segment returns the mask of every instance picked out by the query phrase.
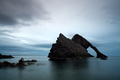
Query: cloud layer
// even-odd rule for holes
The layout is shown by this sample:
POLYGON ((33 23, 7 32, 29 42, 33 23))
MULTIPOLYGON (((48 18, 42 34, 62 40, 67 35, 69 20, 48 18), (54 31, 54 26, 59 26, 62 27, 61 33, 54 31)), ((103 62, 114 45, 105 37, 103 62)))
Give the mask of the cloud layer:
POLYGON ((3 54, 8 53, 12 54, 12 52, 16 54, 19 53, 19 54, 24 53, 22 54, 29 53, 42 54, 47 51, 46 55, 48 54, 51 46, 56 40, 60 32, 61 33, 62 33, 67 37, 71 39, 74 35, 74 34, 78 34, 84 37, 100 50, 102 52, 105 54, 116 55, 114 54, 120 55, 120 46, 118 45, 120 42, 120 0, 0 0, 0 50, 3 54))
POLYGON ((0 3, 0 27, 8 26, 13 27, 15 27, 17 25, 21 25, 21 24, 25 25, 26 23, 26 25, 32 22, 33 21, 39 19, 37 20, 42 20, 47 19, 46 14, 49 14, 45 11, 47 10, 44 10, 42 5, 41 5, 39 0, 34 0, 36 1, 32 0, 1 0, 0 3))

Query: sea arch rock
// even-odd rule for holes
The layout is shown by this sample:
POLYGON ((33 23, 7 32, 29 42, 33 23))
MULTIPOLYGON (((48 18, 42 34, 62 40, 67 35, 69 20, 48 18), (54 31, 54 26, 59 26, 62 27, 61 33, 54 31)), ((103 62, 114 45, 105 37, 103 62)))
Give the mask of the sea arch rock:
POLYGON ((57 39, 56 43, 53 44, 49 54, 48 57, 53 60, 65 60, 69 59, 73 60, 89 57, 94 57, 90 54, 89 54, 87 50, 86 51, 86 47, 85 49, 81 44, 79 44, 74 41, 67 38, 62 34, 60 33, 59 37, 57 39))
POLYGON ((77 34, 75 34, 72 39, 72 41, 74 41, 76 43, 81 44, 86 50, 89 46, 90 47, 97 53, 97 58, 107 58, 107 56, 103 54, 94 46, 88 41, 86 39, 81 36, 77 34))
POLYGON ((93 57, 92 55, 88 53, 87 48, 90 47, 97 53, 97 58, 101 58, 106 59, 107 57, 107 56, 103 54, 94 46, 88 41, 84 38, 81 36, 77 34, 74 35, 72 39, 69 39, 65 37, 62 33, 60 33, 58 39, 57 37, 56 43, 52 44, 52 47, 48 56, 50 59, 55 60, 73 60, 80 59, 88 57, 93 57))

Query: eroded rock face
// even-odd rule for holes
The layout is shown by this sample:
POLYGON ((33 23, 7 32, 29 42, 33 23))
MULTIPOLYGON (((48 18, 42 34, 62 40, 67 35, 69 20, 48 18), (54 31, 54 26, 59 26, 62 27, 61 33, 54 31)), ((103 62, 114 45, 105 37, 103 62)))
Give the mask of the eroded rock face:
POLYGON ((62 34, 61 33, 57 39, 56 43, 52 45, 52 47, 48 56, 49 58, 54 60, 55 58, 55 60, 62 59, 62 60, 65 59, 66 60, 67 59, 71 59, 69 58, 74 59, 79 59, 87 57, 91 57, 93 56, 89 54, 85 48, 81 45, 77 43, 76 43, 73 41, 67 38, 62 34))
POLYGON ((107 58, 107 56, 103 54, 95 47, 88 41, 84 38, 81 36, 77 34, 74 36, 73 36, 72 40, 71 40, 67 38, 62 34, 61 33, 57 39, 56 43, 53 44, 49 54, 48 57, 53 60, 73 60, 80 59, 88 57, 93 57, 92 55, 88 53, 87 49, 89 46, 96 51, 97 55, 97 58, 107 58))
POLYGON ((107 56, 103 54, 94 46, 88 41, 84 38, 81 36, 77 34, 73 36, 72 40, 77 43, 80 44, 86 49, 89 47, 91 47, 97 54, 97 58, 107 58, 107 56))
POLYGON ((81 36, 77 34, 75 34, 72 39, 72 42, 73 40, 76 44, 77 43, 81 45, 86 49, 90 46, 90 44, 86 39, 81 36))

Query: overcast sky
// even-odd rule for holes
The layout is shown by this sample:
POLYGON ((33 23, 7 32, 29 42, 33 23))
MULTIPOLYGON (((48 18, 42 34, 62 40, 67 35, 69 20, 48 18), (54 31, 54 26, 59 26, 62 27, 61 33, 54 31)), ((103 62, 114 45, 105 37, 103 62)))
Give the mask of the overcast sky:
MULTIPOLYGON (((19 55, 48 55, 49 51, 51 47, 52 43, 55 43, 57 38, 59 35, 59 33, 62 33, 67 37, 71 39, 75 34, 78 34, 82 36, 92 43, 95 46, 104 54, 108 55, 109 56, 113 55, 116 56, 120 56, 120 0, 0 0, 0 53, 4 54, 19 55)), ((91 54, 96 55, 92 49, 88 49, 91 54)))

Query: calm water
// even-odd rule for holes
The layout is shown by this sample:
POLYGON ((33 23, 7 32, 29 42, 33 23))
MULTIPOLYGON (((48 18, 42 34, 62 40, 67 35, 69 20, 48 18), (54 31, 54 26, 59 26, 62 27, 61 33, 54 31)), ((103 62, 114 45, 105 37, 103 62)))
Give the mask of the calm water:
POLYGON ((51 61, 46 57, 48 56, 13 56, 16 58, 10 59, 0 59, 0 62, 7 61, 17 63, 20 58, 22 57, 26 60, 36 59, 39 62, 37 62, 33 65, 27 66, 23 69, 24 68, 17 68, 19 67, 11 68, 1 68, 0 71, 0 80, 120 80, 120 65, 119 60, 120 62, 120 57, 109 57, 108 60, 101 60, 94 57, 93 58, 89 58, 76 61, 67 61, 61 62, 55 61, 51 61))

